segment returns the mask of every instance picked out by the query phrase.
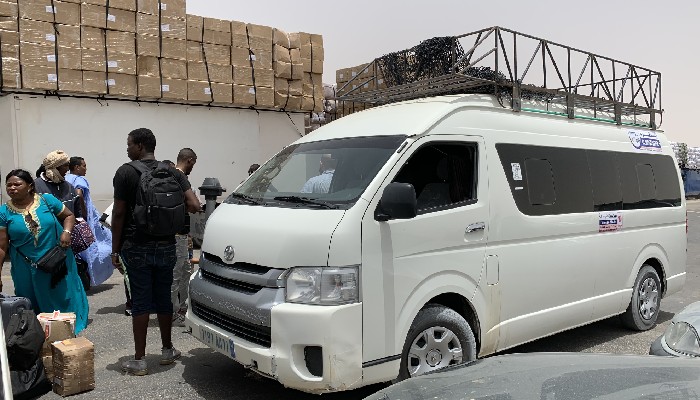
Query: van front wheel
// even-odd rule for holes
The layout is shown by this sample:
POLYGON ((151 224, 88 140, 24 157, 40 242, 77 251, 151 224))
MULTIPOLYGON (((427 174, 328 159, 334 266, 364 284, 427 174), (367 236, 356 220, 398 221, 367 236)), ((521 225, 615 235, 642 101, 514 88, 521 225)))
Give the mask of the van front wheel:
POLYGON ((655 269, 648 265, 644 265, 641 269, 634 283, 632 297, 629 305, 626 311, 621 317, 623 324, 627 327, 634 330, 643 331, 651 329, 656 322, 660 306, 661 292, 661 288, 660 279, 655 269))
POLYGON ((402 352, 398 381, 453 365, 464 363, 476 359, 476 341, 471 328, 464 318, 454 310, 440 305, 428 305, 419 312, 409 330, 402 352))

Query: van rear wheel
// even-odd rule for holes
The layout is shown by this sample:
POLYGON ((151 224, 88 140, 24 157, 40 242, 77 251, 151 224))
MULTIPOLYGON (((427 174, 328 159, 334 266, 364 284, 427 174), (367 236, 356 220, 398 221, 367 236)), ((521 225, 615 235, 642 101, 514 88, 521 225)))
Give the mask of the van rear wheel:
POLYGON ((641 269, 635 281, 633 288, 632 298, 626 311, 621 317, 622 322, 627 328, 640 331, 645 331, 650 329, 655 325, 660 307, 661 291, 660 279, 655 269, 649 265, 644 265, 641 269))
POLYGON ((454 365, 474 360, 476 359, 476 341, 471 328, 464 318, 454 310, 440 305, 428 305, 419 312, 409 330, 402 352, 398 381, 454 365))

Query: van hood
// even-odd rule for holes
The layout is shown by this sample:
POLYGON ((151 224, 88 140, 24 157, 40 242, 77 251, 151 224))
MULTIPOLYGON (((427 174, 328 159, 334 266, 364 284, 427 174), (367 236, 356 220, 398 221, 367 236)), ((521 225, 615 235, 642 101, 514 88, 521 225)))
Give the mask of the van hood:
POLYGON ((202 251, 216 256, 229 263, 243 262, 273 268, 288 268, 296 266, 327 266, 329 250, 332 234, 344 215, 345 210, 294 208, 229 204, 224 203, 219 206, 207 221, 203 238, 202 251), (232 246, 235 255, 231 261, 226 260, 224 252, 227 246, 232 246))

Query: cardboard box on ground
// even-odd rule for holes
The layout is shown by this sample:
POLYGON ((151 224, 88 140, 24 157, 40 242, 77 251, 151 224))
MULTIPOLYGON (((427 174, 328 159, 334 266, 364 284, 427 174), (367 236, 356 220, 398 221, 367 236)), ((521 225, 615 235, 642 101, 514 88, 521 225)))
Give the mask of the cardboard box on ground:
POLYGON ((83 337, 69 339, 52 343, 53 371, 54 375, 53 380, 53 391, 63 397, 95 389, 94 356, 94 345, 87 339, 83 337))

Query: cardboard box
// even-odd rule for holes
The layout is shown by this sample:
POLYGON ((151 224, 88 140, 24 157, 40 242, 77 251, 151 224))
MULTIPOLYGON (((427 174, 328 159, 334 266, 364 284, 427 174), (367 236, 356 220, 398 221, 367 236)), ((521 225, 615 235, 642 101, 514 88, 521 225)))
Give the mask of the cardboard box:
POLYGON ((302 58, 307 58, 317 60, 321 60, 321 61, 325 59, 325 54, 323 47, 312 46, 309 42, 306 44, 302 44, 300 49, 302 58))
POLYGON ((233 103, 239 105, 245 106, 249 106, 256 105, 256 91, 253 86, 245 85, 239 85, 233 84, 233 103))
POLYGON ((110 9, 118 9, 132 11, 136 11, 136 0, 80 0, 84 3, 95 5, 105 6, 109 5, 110 9))
POLYGON ((273 30, 271 27, 253 24, 247 24, 247 27, 249 46, 252 49, 258 49, 267 51, 271 51, 272 46, 273 42, 273 30))
POLYGON ((186 19, 186 26, 187 40, 201 42, 203 41, 203 17, 195 15, 187 14, 186 19))
POLYGON ((257 107, 274 108, 274 89, 270 87, 256 87, 256 93, 257 107))
POLYGON ((137 75, 140 76, 156 77, 160 77, 160 67, 159 58, 155 56, 137 56, 137 75))
POLYGON ((160 39, 156 36, 145 35, 141 34, 136 34, 136 54, 139 56, 147 56, 160 57, 160 39))
MULTIPOLYGON (((186 21, 171 17, 161 16, 160 21, 160 34, 165 38, 170 38, 174 39, 187 40, 186 28, 187 28, 186 21)), ((156 36, 158 33, 156 31, 156 36)))
MULTIPOLYGON (((41 313, 36 316, 39 321, 45 334, 45 341, 42 350, 42 355, 51 355, 51 343, 75 337, 75 323, 76 317, 75 313, 67 313, 55 312, 53 313, 41 313)), ((27 68, 22 70, 37 75, 31 78, 37 78, 38 82, 42 79, 54 81, 53 76, 48 79, 40 76, 40 71, 31 68, 27 68)), ((52 74, 50 69, 44 69, 44 74, 52 74)))
POLYGON ((88 93, 99 94, 107 94, 107 72, 87 71, 83 71, 83 88, 84 92, 88 93))
POLYGON ((322 48, 323 46, 323 40, 322 35, 318 34, 310 34, 310 40, 312 44, 313 45, 322 48))
POLYGON ((131 97, 136 97, 138 92, 137 89, 137 83, 136 76, 134 75, 115 73, 108 73, 107 88, 108 94, 113 95, 131 97))
POLYGON ((53 367, 54 371, 53 391, 63 397, 95 389, 94 358, 94 346, 87 338, 81 337, 57 342, 52 344, 53 367))
POLYGON ((336 83, 346 82, 349 81, 349 69, 345 68, 343 69, 338 69, 336 72, 336 83))
POLYGON ((252 66, 250 58, 251 54, 248 48, 235 47, 231 47, 231 57, 230 64, 234 66, 244 66, 248 67, 252 66))
POLYGON ((179 79, 184 80, 188 79, 188 75, 187 62, 183 60, 172 59, 162 58, 160 61, 160 71, 163 77, 170 79, 179 79))
POLYGON ((57 41, 59 46, 67 47, 80 48, 81 46, 80 28, 78 26, 64 25, 57 24, 55 27, 52 23, 41 21, 37 21, 25 19, 20 19, 19 24, 19 39, 23 42, 52 45, 57 41))
POLYGON ((264 87, 273 88, 274 86, 274 72, 272 69, 268 69, 256 68, 255 70, 254 68, 255 84, 256 88, 264 87))
POLYGON ((292 49, 299 49, 301 45, 301 34, 299 33, 291 33, 287 36, 289 36, 290 45, 289 48, 292 49))
POLYGON ((116 73, 123 74, 136 75, 136 55, 133 53, 108 52, 107 57, 107 68, 110 73, 116 73))
POLYGON ((0 82, 3 88, 21 88, 20 66, 18 58, 8 58, 2 57, 2 82, 0 82))
POLYGON ((186 18, 186 7, 185 0, 160 0, 160 10, 159 9, 159 0, 137 0, 137 12, 147 14, 158 15, 160 11, 161 16, 178 18, 184 21, 186 18))
POLYGON ((233 66, 233 82, 237 85, 254 86, 253 75, 253 68, 244 66, 233 66))
POLYGON ((83 91, 82 78, 82 70, 59 69, 58 80, 58 91, 80 93, 84 92, 83 91))
POLYGON ((275 107, 289 111, 294 111, 301 110, 302 97, 298 96, 286 95, 275 90, 275 98, 274 102, 275 107))
POLYGON ((145 76, 137 76, 138 90, 138 97, 146 99, 161 99, 161 81, 159 77, 145 76))
POLYGON ((231 57, 231 48, 227 46, 218 45, 206 43, 203 44, 198 42, 191 41, 187 41, 187 62, 204 62, 206 53, 206 63, 225 65, 230 65, 231 57))
MULTIPOLYGON (((89 71, 106 72, 106 53, 104 49, 83 49, 81 54, 82 58, 82 69, 85 71, 89 71)), ((103 76, 103 80, 105 79, 103 76)))
POLYGON ((303 94, 303 89, 302 91, 303 84, 301 80, 291 80, 287 82, 289 83, 288 90, 290 95, 297 96, 302 96, 303 94))
POLYGON ((209 30, 205 29, 203 33, 203 41, 207 43, 222 45, 231 46, 231 36, 230 32, 224 32, 209 30))
POLYGON ((188 83, 188 101, 205 102, 210 102, 228 104, 232 103, 232 84, 212 83, 200 81, 194 81, 190 80, 188 83))
POLYGON ((135 33, 118 31, 107 30, 106 32, 107 46, 108 52, 128 53, 134 55, 136 54, 136 48, 135 33))
POLYGON ((231 21, 231 26, 232 46, 245 48, 249 47, 248 35, 247 31, 247 27, 246 23, 238 21, 231 21))
POLYGON ((169 79, 164 78, 162 81, 162 98, 164 99, 184 101, 187 100, 188 89, 187 88, 187 80, 183 80, 169 79))
POLYGON ((292 79, 292 64, 285 62, 275 61, 273 64, 273 69, 276 78, 292 79))
POLYGON ((233 84, 232 66, 228 65, 206 64, 198 62, 189 62, 187 65, 187 77, 189 80, 202 81, 209 81, 218 83, 233 84))
POLYGON ((53 1, 49 0, 20 0, 18 3, 18 10, 20 18, 49 22, 55 22, 59 24, 79 26, 81 22, 81 8, 79 4, 56 0, 53 1))
POLYGON ((231 22, 226 20, 205 17, 203 21, 204 27, 205 30, 209 30, 222 32, 229 33, 231 32, 231 22))
POLYGON ((159 24, 160 20, 158 15, 146 14, 140 13, 136 13, 136 30, 138 35, 148 35, 158 37, 160 29, 160 25, 159 24))
POLYGON ((273 41, 274 45, 279 46, 281 46, 287 49, 291 48, 290 47, 290 40, 288 35, 286 32, 276 28, 274 28, 273 31, 273 41))
POLYGON ((15 19, 18 18, 18 6, 16 0, 12 1, 8 1, 2 0, 0 3, 0 16, 10 17, 15 19))
POLYGON ((314 97, 304 96, 302 97, 302 101, 301 110, 304 111, 313 111, 315 107, 315 102, 314 104, 315 99, 314 97))
POLYGON ((97 5, 83 3, 81 6, 81 24, 84 26, 129 32, 136 32, 137 25, 136 22, 136 12, 110 8, 108 14, 106 7, 97 5))
POLYGON ((53 363, 53 359, 52 355, 44 355, 42 356, 41 356, 47 380, 50 382, 53 382, 54 372, 53 363))
POLYGON ((161 43, 162 43, 161 53, 160 56, 166 58, 182 60, 187 60, 187 41, 178 39, 168 38, 163 38, 161 43))
POLYGON ((277 61, 285 63, 292 63, 291 58, 290 51, 289 49, 276 44, 275 44, 273 48, 273 61, 277 61))
POLYGON ((266 69, 273 69, 273 65, 272 52, 258 49, 250 49, 250 56, 253 62, 253 67, 257 69, 257 68, 266 69))
POLYGON ((76 48, 60 47, 56 48, 54 44, 41 44, 20 42, 20 61, 23 66, 42 66, 55 68, 57 62, 59 68, 78 70, 82 69, 81 54, 81 48, 76 48))
POLYGON ((19 33, 17 32, 0 31, 0 53, 2 57, 6 57, 19 58, 19 33))

